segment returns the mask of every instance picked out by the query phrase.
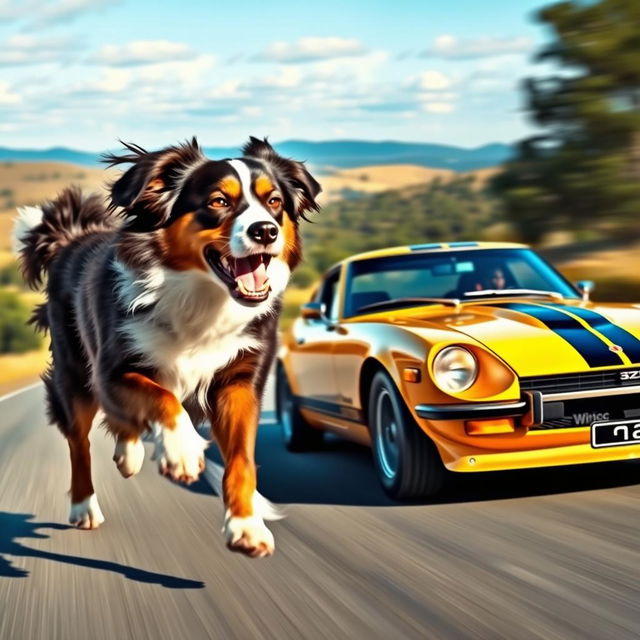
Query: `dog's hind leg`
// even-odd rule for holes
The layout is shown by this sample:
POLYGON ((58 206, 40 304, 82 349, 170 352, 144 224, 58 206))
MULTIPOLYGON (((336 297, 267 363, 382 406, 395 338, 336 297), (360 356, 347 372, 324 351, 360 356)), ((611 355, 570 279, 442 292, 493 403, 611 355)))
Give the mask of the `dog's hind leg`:
POLYGON ((66 437, 69 446, 71 466, 71 507, 68 521, 79 529, 94 529, 105 521, 92 485, 89 434, 97 409, 97 404, 91 395, 87 393, 63 396, 53 383, 53 371, 44 376, 49 405, 49 417, 66 437))
POLYGON ((72 471, 71 486, 71 508, 68 522, 81 529, 94 529, 104 522, 104 518, 94 491, 91 475, 91 462, 89 438, 89 432, 98 407, 93 399, 75 399, 72 404, 73 408, 73 417, 72 428, 67 436, 69 445, 72 471))

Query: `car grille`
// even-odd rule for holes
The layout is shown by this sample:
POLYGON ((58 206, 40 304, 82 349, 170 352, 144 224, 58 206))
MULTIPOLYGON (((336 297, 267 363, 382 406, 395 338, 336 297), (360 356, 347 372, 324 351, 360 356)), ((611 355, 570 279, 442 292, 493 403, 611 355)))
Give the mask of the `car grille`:
POLYGON ((622 381, 620 375, 621 371, 638 371, 638 367, 627 369, 621 369, 549 376, 524 377, 520 379, 520 386, 522 391, 538 391, 545 395, 557 393, 568 393, 603 389, 602 395, 588 398, 577 398, 560 401, 549 398, 543 400, 543 424, 535 426, 532 430, 541 430, 588 427, 593 422, 601 420, 619 420, 640 417, 640 394, 636 393, 608 396, 606 390, 631 385, 640 386, 640 380, 633 379, 622 381))
POLYGON ((520 379, 520 388, 524 391, 531 391, 535 390, 544 393, 557 393, 603 389, 622 386, 620 379, 620 373, 622 369, 597 372, 590 372, 575 374, 566 374, 554 376, 543 376, 525 377, 520 379))
POLYGON ((608 396, 605 391, 601 397, 577 398, 560 401, 549 400, 543 403, 543 424, 532 427, 532 430, 541 430, 588 427, 594 422, 633 419, 640 418, 640 394, 636 393, 608 396))

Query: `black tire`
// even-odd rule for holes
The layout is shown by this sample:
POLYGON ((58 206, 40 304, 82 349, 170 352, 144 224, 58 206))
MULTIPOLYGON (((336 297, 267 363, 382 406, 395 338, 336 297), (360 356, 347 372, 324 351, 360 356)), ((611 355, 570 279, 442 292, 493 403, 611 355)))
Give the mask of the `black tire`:
POLYGON ((434 496, 444 487, 448 473, 433 442, 420 428, 415 422, 390 376, 386 372, 378 371, 372 380, 368 405, 368 421, 372 442, 373 456, 380 481, 386 493, 394 499, 412 498, 434 496))
POLYGON ((286 448, 292 452, 302 452, 317 449, 322 445, 324 432, 309 425, 302 416, 298 408, 290 388, 286 374, 282 365, 278 365, 277 372, 276 387, 277 415, 286 448))

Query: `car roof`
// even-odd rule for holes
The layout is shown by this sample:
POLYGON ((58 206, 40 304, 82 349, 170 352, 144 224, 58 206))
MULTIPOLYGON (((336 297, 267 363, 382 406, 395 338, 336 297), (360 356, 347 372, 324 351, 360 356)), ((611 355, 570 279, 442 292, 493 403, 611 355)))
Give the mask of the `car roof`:
POLYGON ((414 253, 445 253, 452 250, 459 251, 475 251, 489 249, 516 249, 529 248, 528 245, 515 243, 499 242, 489 242, 459 241, 461 242, 439 243, 429 243, 392 247, 370 251, 353 255, 337 263, 334 267, 341 264, 348 263, 361 260, 414 253))

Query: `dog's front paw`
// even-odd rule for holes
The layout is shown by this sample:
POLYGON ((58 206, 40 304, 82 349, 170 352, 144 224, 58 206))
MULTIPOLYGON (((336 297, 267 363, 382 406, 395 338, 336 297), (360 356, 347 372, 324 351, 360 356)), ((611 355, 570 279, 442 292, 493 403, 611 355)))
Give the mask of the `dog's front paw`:
POLYGON ((69 522, 77 528, 82 529, 94 529, 99 527, 105 520, 95 494, 93 494, 81 502, 77 503, 72 503, 69 516, 69 522))
POLYGON ((155 440, 155 448, 154 457, 157 461, 160 473, 167 475, 176 481, 190 484, 198 479, 205 466, 204 452, 209 445, 208 441, 199 436, 186 413, 182 413, 178 416, 174 430, 159 426, 154 426, 155 440))
POLYGON ((119 438, 116 444, 113 459, 119 471, 124 478, 128 478, 138 473, 142 466, 145 454, 144 445, 140 439, 132 440, 127 440, 119 438))
POLYGON ((261 517, 257 516, 241 517, 232 517, 228 515, 225 521, 223 532, 226 544, 230 550, 246 554, 251 557, 265 557, 273 554, 275 546, 273 534, 265 525, 261 517))

